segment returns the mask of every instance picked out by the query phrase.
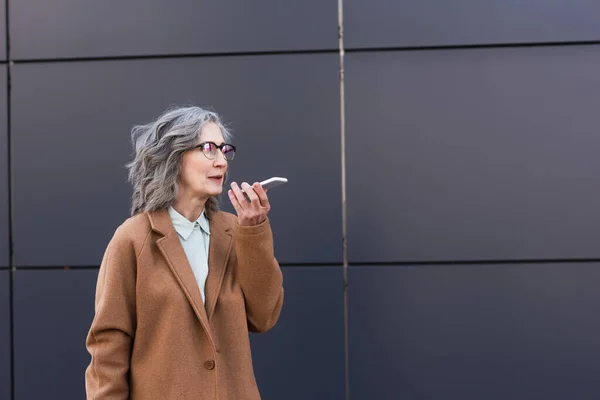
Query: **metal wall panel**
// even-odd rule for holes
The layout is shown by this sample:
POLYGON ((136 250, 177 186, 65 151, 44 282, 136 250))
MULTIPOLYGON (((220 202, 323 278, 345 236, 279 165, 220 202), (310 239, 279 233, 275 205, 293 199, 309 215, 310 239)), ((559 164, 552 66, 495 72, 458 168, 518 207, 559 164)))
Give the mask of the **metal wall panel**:
POLYGON ((345 42, 346 48, 395 47, 460 45, 513 43, 588 41, 600 40, 600 2, 586 0, 557 0, 553 1, 529 0, 457 0, 453 1, 437 0, 430 1, 414 0, 397 1, 393 0, 344 0, 344 22, 345 42))
MULTIPOLYGON (((342 273, 341 267, 284 267, 285 304, 279 322, 267 334, 251 334, 255 373, 262 397, 266 400, 284 397, 291 399, 317 398, 344 399, 344 367, 342 273), (321 329, 309 329, 318 325, 321 329)), ((85 339, 93 317, 93 303, 98 270, 18 270, 15 281, 15 389, 17 400, 43 397, 80 398, 85 395, 84 373, 89 361, 89 355, 85 349, 85 339), (44 334, 40 336, 39 327, 43 327, 44 334)))
POLYGON ((0 399, 11 399, 11 393, 11 353, 10 332, 11 328, 10 319, 10 270, 0 270, 0 399))
POLYGON ((342 267, 337 267, 283 267, 285 295, 284 305, 278 322, 272 330, 263 334, 251 334, 254 369, 262 400, 276 400, 280 399, 293 400, 317 399, 344 400, 344 331, 342 267))
POLYGON ((349 328, 350 392, 352 398, 385 400, 406 399, 486 399, 493 400, 542 398, 551 400, 599 398, 600 394, 597 377, 600 372, 600 321, 597 317, 600 300, 597 289, 600 278, 600 263, 578 264, 544 264, 353 267, 349 268, 349 328))
POLYGON ((600 258, 596 237, 600 237, 600 213, 596 212, 600 199, 600 160, 597 155, 600 139, 596 129, 600 124, 600 85, 596 65, 600 64, 600 46, 481 49, 349 54, 346 60, 348 203, 349 258, 353 262, 406 261, 600 258))
POLYGON ((10 266, 9 236, 9 167, 8 158, 9 152, 8 148, 7 125, 7 76, 6 65, 0 65, 0 267, 6 267, 10 266))
POLYGON ((90 361, 90 356, 85 347, 85 340, 94 316, 94 300, 95 288, 98 270, 17 270, 15 274, 14 293, 14 302, 15 400, 26 400, 39 398, 66 399, 78 399, 85 398, 85 371, 90 361))
POLYGON ((150 121, 170 105, 190 103, 213 108, 220 112, 233 131, 239 155, 230 164, 231 180, 260 180, 274 175, 287 177, 290 182, 270 192, 272 225, 275 233, 276 255, 280 262, 341 262, 341 239, 339 123, 339 93, 336 80, 338 64, 336 56, 326 55, 291 55, 91 62, 16 65, 13 72, 12 109, 14 196, 14 236, 16 264, 22 266, 72 265, 98 265, 114 229, 127 217, 131 192, 124 167, 131 154, 129 131, 134 124, 150 121), (36 111, 36 118, 31 118, 31 109, 36 111))
POLYGON ((0 61, 7 61, 7 49, 6 26, 6 0, 0 0, 0 61))
POLYGON ((249 2, 241 0, 225 0, 202 2, 187 0, 170 1, 166 0, 131 0, 127 1, 105 0, 100 2, 68 0, 19 0, 11 3, 10 12, 11 50, 13 59, 34 59, 177 54, 330 49, 337 49, 337 2, 313 0, 292 3, 270 0, 249 2), (54 9, 62 10, 55 12, 48 11, 54 9))

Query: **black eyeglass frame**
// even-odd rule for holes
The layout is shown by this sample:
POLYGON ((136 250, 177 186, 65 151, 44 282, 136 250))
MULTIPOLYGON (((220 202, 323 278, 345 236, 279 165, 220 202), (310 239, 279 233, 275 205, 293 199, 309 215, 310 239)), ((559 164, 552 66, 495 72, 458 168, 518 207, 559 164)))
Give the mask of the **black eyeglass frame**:
POLYGON ((205 157, 210 160, 213 160, 217 157, 210 158, 204 150, 204 145, 208 144, 212 144, 217 149, 221 152, 226 160, 229 161, 233 160, 235 158, 236 146, 233 145, 228 143, 224 143, 220 145, 218 145, 211 141, 207 141, 209 142, 204 142, 197 145, 190 149, 190 150, 194 150, 200 148, 205 157), (223 151, 224 146, 228 146, 232 149, 233 155, 230 160, 228 157, 223 151))

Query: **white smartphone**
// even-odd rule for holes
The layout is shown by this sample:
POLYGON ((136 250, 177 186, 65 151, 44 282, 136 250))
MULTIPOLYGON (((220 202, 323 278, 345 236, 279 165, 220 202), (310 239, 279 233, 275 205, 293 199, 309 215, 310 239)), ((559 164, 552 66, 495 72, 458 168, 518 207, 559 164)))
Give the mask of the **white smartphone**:
POLYGON ((268 190, 283 184, 287 182, 287 178, 277 177, 273 177, 268 179, 261 182, 260 183, 261 186, 266 190, 268 190))
MULTIPOLYGON (((265 180, 259 183, 266 190, 268 190, 283 184, 289 181, 285 178, 281 177, 272 177, 270 178, 265 180)), ((248 200, 250 200, 248 196, 244 191, 242 188, 242 191, 248 200)))

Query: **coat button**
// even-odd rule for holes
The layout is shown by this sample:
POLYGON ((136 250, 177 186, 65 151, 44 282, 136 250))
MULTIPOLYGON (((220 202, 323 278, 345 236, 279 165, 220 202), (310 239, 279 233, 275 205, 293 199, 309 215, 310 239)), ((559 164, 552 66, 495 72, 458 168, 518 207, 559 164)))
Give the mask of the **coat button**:
POLYGON ((206 369, 210 370, 214 369, 215 365, 215 362, 213 360, 209 360, 205 362, 204 365, 206 369))

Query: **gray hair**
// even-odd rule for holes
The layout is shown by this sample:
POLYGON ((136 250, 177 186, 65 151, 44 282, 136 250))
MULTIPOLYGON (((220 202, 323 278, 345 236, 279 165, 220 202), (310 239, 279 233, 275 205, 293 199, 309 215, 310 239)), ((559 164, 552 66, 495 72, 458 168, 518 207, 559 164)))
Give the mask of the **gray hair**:
MULTIPOLYGON (((132 143, 134 148, 134 159, 126 165, 129 170, 129 180, 133 186, 131 216, 141 212, 149 212, 168 208, 176 199, 178 188, 177 182, 184 153, 196 145, 202 128, 206 124, 212 122, 218 125, 226 142, 230 141, 232 137, 231 133, 225 128, 218 114, 199 107, 175 107, 166 111, 156 120, 147 124, 134 126, 131 132, 132 143)), ((213 213, 219 210, 219 198, 213 196, 208 199, 205 205, 205 210, 208 217, 213 213)))

